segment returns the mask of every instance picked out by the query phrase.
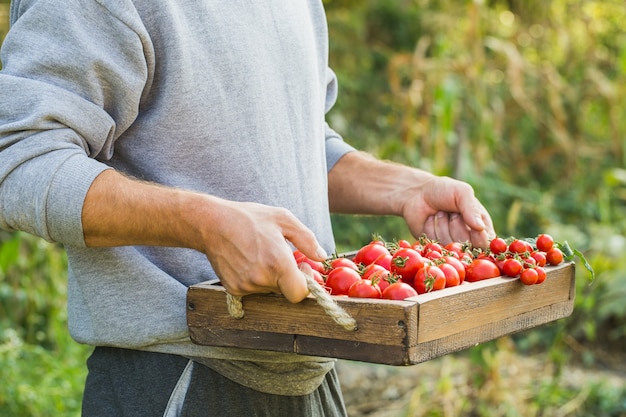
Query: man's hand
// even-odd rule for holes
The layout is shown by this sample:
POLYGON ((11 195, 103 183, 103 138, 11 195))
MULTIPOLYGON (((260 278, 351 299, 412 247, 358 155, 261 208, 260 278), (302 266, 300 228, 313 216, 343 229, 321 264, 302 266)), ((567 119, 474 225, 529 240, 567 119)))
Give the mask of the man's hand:
POLYGON ((403 208, 403 215, 412 233, 417 237, 423 233, 429 237, 445 244, 455 241, 461 242, 470 241, 473 246, 485 248, 489 246, 489 240, 495 236, 492 222, 488 212, 475 196, 472 187, 466 183, 446 177, 439 177, 433 176, 430 181, 424 182, 411 193, 403 208))
POLYGON ((204 251, 227 291, 234 295, 275 292, 281 293, 291 302, 299 302, 309 294, 305 277, 296 264, 289 241, 311 259, 322 261, 328 256, 319 245, 313 233, 288 210, 252 203, 243 203, 225 202, 226 208, 220 215, 219 225, 217 229, 207 230, 209 234, 203 240, 208 245, 204 251))

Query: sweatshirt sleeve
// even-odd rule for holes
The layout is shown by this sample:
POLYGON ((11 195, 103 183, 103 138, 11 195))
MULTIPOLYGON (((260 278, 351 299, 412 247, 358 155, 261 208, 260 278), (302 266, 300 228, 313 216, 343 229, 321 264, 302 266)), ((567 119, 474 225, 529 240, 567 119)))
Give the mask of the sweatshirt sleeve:
POLYGON ((84 246, 81 217, 84 198, 94 178, 108 167, 104 162, 111 157, 115 140, 136 118, 142 95, 149 85, 149 44, 142 35, 136 12, 122 1, 118 2, 120 10, 113 11, 97 1, 63 0, 13 1, 11 8, 12 25, 3 45, 0 57, 4 64, 0 75, 0 210, 0 228, 8 230, 22 230, 49 240, 71 245, 84 246))
MULTIPOLYGON (((325 127, 326 145, 326 153, 327 171, 330 171, 340 158, 347 153, 355 150, 353 147, 344 141, 340 134, 335 131, 326 123, 325 127)), ((335 103, 338 95, 338 83, 336 75, 329 67, 327 70, 327 85, 325 105, 325 112, 327 113, 335 103)))

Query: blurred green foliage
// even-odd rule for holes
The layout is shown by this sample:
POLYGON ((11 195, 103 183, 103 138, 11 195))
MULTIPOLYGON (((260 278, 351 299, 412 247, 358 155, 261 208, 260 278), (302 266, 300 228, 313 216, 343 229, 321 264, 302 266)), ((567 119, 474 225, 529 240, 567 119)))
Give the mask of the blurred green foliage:
MULTIPOLYGON (((329 115, 329 121, 349 142, 376 155, 468 181, 492 215, 499 235, 529 237, 544 231, 584 252, 596 273, 596 281, 590 285, 584 268, 577 267, 577 300, 572 317, 507 339, 515 343, 515 350, 528 353, 547 352, 554 375, 530 392, 533 415, 548 415, 559 407, 571 406, 575 395, 562 380, 562 367, 574 362, 589 367, 613 367, 613 357, 626 351, 626 218, 626 33, 622 28, 626 13, 624 0, 487 1, 417 0, 326 0, 331 40, 330 61, 340 81, 340 99, 329 115)), ((67 334, 65 305, 66 289, 66 261, 62 248, 21 233, 0 233, 0 415, 25 416, 79 415, 85 361, 90 348, 73 343, 67 334)), ((375 232, 387 239, 408 238, 408 231, 400 219, 360 216, 332 216, 340 252, 365 244, 375 232)), ((625 415, 623 390, 593 385, 586 390, 585 405, 567 415, 625 415)), ((471 371, 477 387, 485 386, 502 365, 500 358, 507 350, 498 341, 466 352, 476 367, 471 371)), ((494 408, 502 399, 477 390, 472 397, 474 415, 518 415, 513 411, 494 408)), ((7 31, 8 0, 0 0, 0 40, 7 31)), ((446 389, 444 377, 432 397, 437 401, 437 391, 446 389)))
POLYGON ((0 231, 0 382, 0 416, 62 416, 80 415, 80 401, 86 371, 85 362, 91 348, 77 344, 70 339, 67 328, 66 293, 67 260, 61 247, 23 233, 9 233, 0 231))

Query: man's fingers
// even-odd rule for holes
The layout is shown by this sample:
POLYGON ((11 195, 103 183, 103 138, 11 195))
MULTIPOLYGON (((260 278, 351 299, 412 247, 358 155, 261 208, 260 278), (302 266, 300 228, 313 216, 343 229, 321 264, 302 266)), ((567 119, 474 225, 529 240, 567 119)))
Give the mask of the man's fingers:
MULTIPOLYGON (((430 216, 425 220, 423 228, 423 233, 427 236, 432 239, 436 239, 435 218, 435 216, 430 216)), ((417 238, 419 234, 416 234, 417 238)))
MULTIPOLYGON (((304 273, 292 262, 293 267, 288 270, 282 275, 277 278, 277 286, 281 294, 283 294, 290 302, 295 303, 302 301, 309 293, 308 287, 304 273)), ((305 265, 304 268, 309 265, 305 265)))
POLYGON ((488 248, 489 244, 489 236, 485 230, 481 231, 477 231, 473 230, 470 232, 471 236, 471 241, 473 246, 485 249, 483 248, 488 248))
POLYGON ((435 228, 436 240, 445 245, 446 244, 452 241, 450 226, 450 217, 448 213, 444 212, 438 212, 435 216, 435 228))
POLYGON ((453 213, 440 212, 427 218, 424 224, 423 232, 426 236, 439 242, 445 244, 452 242, 471 242, 474 247, 486 248, 489 242, 495 235, 490 217, 486 214, 472 224, 468 224, 463 216, 458 213, 453 213))
POLYGON ((314 233, 294 216, 290 212, 285 218, 283 225, 283 236, 299 250, 310 259, 318 261, 322 261, 329 257, 328 255, 318 242, 314 233))

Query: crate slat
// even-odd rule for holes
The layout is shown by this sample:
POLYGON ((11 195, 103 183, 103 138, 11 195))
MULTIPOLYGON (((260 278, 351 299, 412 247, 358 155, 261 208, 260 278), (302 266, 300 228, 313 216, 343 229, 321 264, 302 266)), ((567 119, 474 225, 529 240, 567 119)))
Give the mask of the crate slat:
POLYGON ((569 316, 572 312, 575 294, 575 271, 573 262, 568 262, 555 267, 547 267, 547 280, 540 285, 526 286, 517 279, 499 277, 419 295, 403 301, 375 300, 340 297, 333 297, 357 322, 358 330, 348 331, 337 325, 311 297, 295 305, 279 295, 267 294, 243 296, 244 319, 236 319, 228 314, 225 289, 213 282, 202 283, 189 288, 187 296, 187 320, 192 341, 197 344, 270 350, 394 365, 411 365, 464 349, 509 334, 521 331, 569 316))

